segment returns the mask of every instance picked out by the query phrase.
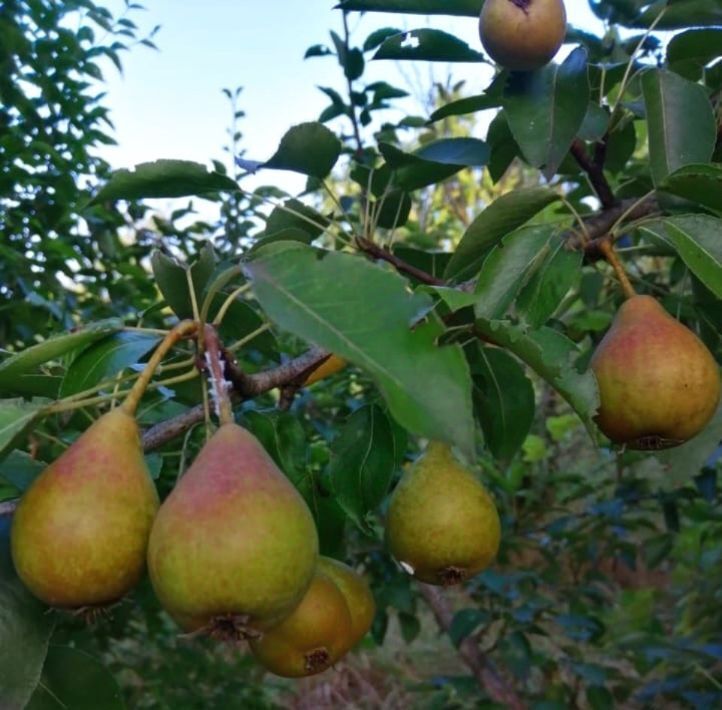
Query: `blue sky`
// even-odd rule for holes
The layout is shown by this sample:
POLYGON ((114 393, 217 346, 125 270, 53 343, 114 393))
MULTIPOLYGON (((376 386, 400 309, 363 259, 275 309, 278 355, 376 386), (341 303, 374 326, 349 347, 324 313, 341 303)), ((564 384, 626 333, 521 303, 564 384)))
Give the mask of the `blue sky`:
MULTIPOLYGON (((124 72, 121 76, 111 67, 106 70, 108 100, 119 146, 104 150, 104 155, 114 167, 125 167, 156 158, 182 158, 206 163, 211 159, 225 159, 222 151, 230 110, 221 88, 243 86, 240 107, 248 113, 240 126, 248 159, 270 158, 284 132, 293 124, 316 119, 328 101, 316 87, 322 85, 343 89, 343 77, 333 58, 302 60, 307 46, 329 41, 329 29, 340 31, 340 13, 333 10, 333 0, 145 0, 146 11, 131 16, 143 28, 162 26, 156 38, 158 52, 139 46, 123 56, 124 72)), ((409 29, 430 25, 454 33, 475 48, 480 48, 476 21, 471 18, 434 18, 387 14, 352 15, 353 34, 359 45, 374 28, 388 26, 409 29)), ((484 65, 407 65, 402 68, 409 75, 418 72, 423 84, 430 70, 441 80, 450 68, 455 77, 467 79, 469 90, 478 93, 487 85, 492 71, 484 65)), ((583 0, 567 0, 569 22, 591 30, 602 27, 583 0)), ((398 67, 390 62, 373 62, 366 76, 403 84, 398 67)), ((263 175, 263 182, 275 181, 292 190, 294 181, 279 173, 263 175)), ((110 9, 122 8, 122 0, 109 0, 110 9)))

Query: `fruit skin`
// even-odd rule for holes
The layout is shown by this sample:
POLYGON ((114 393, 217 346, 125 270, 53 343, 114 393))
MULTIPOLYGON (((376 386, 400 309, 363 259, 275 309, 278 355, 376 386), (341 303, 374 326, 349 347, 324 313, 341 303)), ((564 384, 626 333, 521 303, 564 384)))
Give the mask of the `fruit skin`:
POLYGON ((350 646, 349 640, 352 635, 352 620, 345 597, 333 580, 318 569, 307 592, 298 606, 279 624, 263 634, 261 638, 250 641, 251 650, 258 661, 266 668, 277 675, 285 677, 304 677, 322 672, 338 661, 350 646))
POLYGON ((420 580, 429 584, 448 585, 459 583, 477 574, 489 565, 496 555, 500 540, 500 522, 494 502, 479 481, 457 461, 447 444, 433 441, 412 467, 406 471, 391 497, 386 525, 386 536, 389 549, 402 566, 420 580))
POLYGON ((318 367, 309 374, 303 383, 303 387, 308 387, 325 378, 342 371, 348 365, 347 361, 335 355, 331 355, 318 367))
POLYGON ((148 563, 152 584, 162 605, 186 631, 203 630, 224 637, 237 633, 243 639, 244 628, 261 629, 278 622, 300 602, 312 578, 318 557, 318 538, 313 518, 304 500, 275 464, 254 436, 236 424, 229 423, 221 426, 202 449, 197 458, 162 505, 152 529, 148 550, 148 563))
POLYGON ((139 431, 135 418, 119 407, 103 415, 36 479, 23 497, 14 515, 11 533, 11 551, 18 575, 33 594, 51 606, 72 609, 105 605, 118 600, 134 587, 144 571, 146 547, 153 519, 159 506, 158 496, 143 457, 139 431))
POLYGON ((566 12, 563 0, 486 0, 480 16, 479 33, 483 46, 492 59, 505 68, 515 71, 531 71, 540 68, 550 62, 562 45, 566 34, 566 12))
POLYGON ((351 568, 340 561, 325 557, 319 557, 319 570, 331 578, 342 593, 348 606, 351 617, 351 632, 348 639, 348 645, 344 652, 348 651, 360 641, 369 630, 373 622, 376 610, 375 600, 366 580, 351 568))
POLYGON ((591 364, 599 385, 601 405, 597 417, 597 425, 611 441, 637 449, 658 449, 678 445, 692 438, 702 430, 714 415, 720 399, 720 379, 719 366, 701 340, 691 331, 667 313, 653 297, 639 295, 628 299, 620 308, 611 326, 594 353, 591 364))

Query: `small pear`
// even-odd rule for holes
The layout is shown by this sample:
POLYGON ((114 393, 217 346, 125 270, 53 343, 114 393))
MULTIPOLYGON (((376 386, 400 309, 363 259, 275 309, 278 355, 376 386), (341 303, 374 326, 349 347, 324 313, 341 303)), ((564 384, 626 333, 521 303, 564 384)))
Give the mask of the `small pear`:
POLYGON ((23 497, 13 518, 11 534, 11 551, 18 575, 34 595, 53 607, 76 609, 106 605, 123 597, 138 581, 145 567, 145 553, 152 522, 158 507, 158 496, 145 464, 136 419, 121 406, 102 416, 35 480, 23 497))
POLYGON ((538 69, 550 62, 562 45, 566 34, 566 12, 563 0, 485 0, 480 16, 479 33, 483 46, 492 59, 505 68, 515 71, 530 71, 538 69))
POLYGON ((500 541, 500 521, 493 501, 481 483, 456 459, 448 445, 438 442, 431 442, 426 451, 404 475, 392 495, 386 525, 386 535, 389 549, 405 570, 426 583, 446 586, 459 583, 477 574, 488 566, 496 555, 500 541))
POLYGON ((348 639, 348 645, 344 652, 348 651, 358 643, 368 632, 374 619, 376 608, 374 598, 366 580, 351 568, 339 561, 325 557, 319 557, 319 570, 331 579, 343 594, 349 609, 351 617, 351 632, 348 639))
POLYGON ((279 622, 301 601, 314 573, 318 556, 318 538, 313 518, 305 502, 253 435, 234 423, 226 423, 216 431, 163 504, 153 526, 148 547, 148 563, 152 584, 162 605, 186 631, 203 631, 220 638, 243 639, 279 622))
POLYGON ((350 612, 343 594, 334 582, 319 569, 314 576, 309 588, 299 605, 279 624, 267 631, 259 638, 250 640, 250 647, 255 657, 264 667, 277 675, 285 677, 302 677, 321 673, 339 660, 349 647, 349 639, 352 634, 352 624, 350 612))
POLYGON ((335 355, 331 355, 314 370, 308 375, 303 383, 303 387, 309 387, 317 382, 341 371, 347 367, 348 363, 346 360, 335 355))
POLYGON ((597 425, 611 441, 634 449, 657 450, 682 444, 703 430, 715 413, 720 399, 720 374, 718 365, 707 348, 695 334, 667 313, 653 297, 638 295, 630 298, 622 305, 611 326, 594 353, 591 364, 599 385, 601 405, 597 415, 597 425))

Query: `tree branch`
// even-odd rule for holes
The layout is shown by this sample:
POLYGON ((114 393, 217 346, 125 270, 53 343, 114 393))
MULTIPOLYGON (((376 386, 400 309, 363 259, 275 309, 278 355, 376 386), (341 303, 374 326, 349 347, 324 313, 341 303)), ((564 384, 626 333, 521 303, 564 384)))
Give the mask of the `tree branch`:
MULTIPOLYGON (((486 655, 472 638, 467 637, 460 644, 458 648, 459 655, 474 675, 481 689, 485 691, 492 700, 511 710, 525 710, 526 705, 516 692, 495 669, 486 655)), ((453 619, 453 611, 446 596, 440 588, 425 584, 419 582, 418 587, 422 596, 433 613, 439 626, 444 632, 448 633, 452 625, 453 619)))
MULTIPOLYGON (((604 173, 603 168, 603 158, 601 160, 595 159, 593 162, 588 155, 586 148, 583 142, 577 139, 572 143, 571 152, 577 162, 587 175, 592 186, 600 200, 602 206, 606 209, 614 207, 618 202, 604 173)), ((600 151, 595 157, 598 158, 604 155, 604 151, 600 151)))
POLYGON ((356 240, 359 250, 372 258, 388 262, 398 271, 412 277, 424 284, 438 286, 442 286, 447 285, 445 280, 436 277, 408 263, 396 256, 390 251, 379 246, 370 240, 359 236, 356 240))

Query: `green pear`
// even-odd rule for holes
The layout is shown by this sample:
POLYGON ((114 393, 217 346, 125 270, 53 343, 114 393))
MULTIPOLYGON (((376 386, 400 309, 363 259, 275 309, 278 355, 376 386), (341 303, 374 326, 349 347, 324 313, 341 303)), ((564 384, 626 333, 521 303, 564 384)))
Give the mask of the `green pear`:
POLYGON ((563 0, 485 0, 480 16, 479 33, 483 46, 492 59, 503 67, 515 71, 531 71, 540 68, 550 62, 562 45, 566 32, 566 12, 563 0))
POLYGON ((106 605, 123 597, 138 581, 145 567, 146 547, 153 519, 158 508, 158 496, 145 464, 136 420, 122 406, 103 415, 36 479, 21 500, 13 519, 11 533, 11 549, 15 567, 22 581, 35 596, 54 607, 76 609, 106 605))
POLYGON ((652 450, 672 447, 686 442, 704 429, 715 413, 720 399, 720 374, 718 365, 707 348, 695 334, 667 313, 653 297, 640 295, 629 298, 620 308, 610 328, 595 351, 590 364, 599 384, 601 405, 596 420, 600 429, 613 442, 626 445, 630 448, 652 450))
POLYGON ((447 444, 432 442, 422 456, 406 471, 391 497, 386 524, 386 535, 389 549, 405 570, 423 582, 439 585, 457 584, 477 574, 488 566, 496 555, 500 541, 500 521, 493 501, 481 483, 454 456, 447 444))
POLYGON ((339 660, 351 645, 352 625, 351 616, 344 596, 332 579, 318 569, 307 591, 299 605, 279 624, 264 633, 257 639, 251 639, 250 646, 255 657, 264 667, 277 675, 285 677, 303 677, 321 673, 339 660))
POLYGON ((280 621, 298 605, 310 584, 318 559, 318 538, 313 518, 305 502, 253 435, 233 422, 221 426, 202 449, 194 462, 162 505, 153 526, 148 547, 148 563, 152 584, 162 605, 186 631, 203 631, 221 638, 246 638, 280 621))
POLYGON ((351 632, 348 638, 348 645, 344 652, 348 651, 360 641, 368 632, 373 622, 376 610, 374 598, 366 580, 352 568, 337 560, 326 557, 319 557, 319 570, 331 579, 337 586, 344 596, 351 615, 351 632))

